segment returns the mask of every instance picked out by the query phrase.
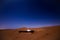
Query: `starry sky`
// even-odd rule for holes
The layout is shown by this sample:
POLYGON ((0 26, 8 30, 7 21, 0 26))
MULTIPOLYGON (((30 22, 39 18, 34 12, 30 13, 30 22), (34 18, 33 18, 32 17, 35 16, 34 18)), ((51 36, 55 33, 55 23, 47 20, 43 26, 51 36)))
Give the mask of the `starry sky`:
POLYGON ((40 27, 47 26, 56 25, 60 25, 60 15, 59 12, 60 14, 59 8, 60 10, 59 5, 59 1, 56 2, 56 0, 0 0, 0 28, 14 28, 27 27, 40 27))

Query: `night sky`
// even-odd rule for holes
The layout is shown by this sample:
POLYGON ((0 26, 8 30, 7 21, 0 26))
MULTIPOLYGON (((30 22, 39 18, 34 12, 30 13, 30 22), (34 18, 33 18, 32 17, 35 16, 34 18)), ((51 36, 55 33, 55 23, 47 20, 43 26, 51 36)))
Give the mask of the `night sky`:
POLYGON ((59 6, 59 2, 57 1, 56 3, 56 0, 0 0, 0 28, 14 28, 27 27, 40 27, 47 26, 56 25, 60 25, 60 15, 59 12, 60 14, 59 8, 60 10, 59 6))

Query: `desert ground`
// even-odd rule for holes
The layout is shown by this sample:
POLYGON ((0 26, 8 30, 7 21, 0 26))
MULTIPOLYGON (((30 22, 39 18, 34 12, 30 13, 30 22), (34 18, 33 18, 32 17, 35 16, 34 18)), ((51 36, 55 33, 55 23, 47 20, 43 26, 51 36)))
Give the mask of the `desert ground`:
POLYGON ((35 28, 22 28, 24 27, 15 29, 10 29, 0 30, 0 40, 60 40, 60 26, 50 26, 52 27, 47 27, 35 28), (28 29, 33 30, 34 30, 34 33, 19 33, 19 31, 23 31, 28 29))

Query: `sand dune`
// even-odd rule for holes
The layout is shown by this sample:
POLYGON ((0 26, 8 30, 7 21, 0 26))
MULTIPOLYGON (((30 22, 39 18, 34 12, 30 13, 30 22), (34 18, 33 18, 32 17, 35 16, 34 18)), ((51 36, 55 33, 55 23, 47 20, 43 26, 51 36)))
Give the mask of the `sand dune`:
POLYGON ((34 33, 19 33, 20 30, 24 30, 22 31, 29 29, 27 28, 24 28, 12 29, 0 30, 0 40, 60 40, 60 26, 52 26, 54 27, 49 27, 37 28, 29 28, 31 30, 34 30, 34 33))

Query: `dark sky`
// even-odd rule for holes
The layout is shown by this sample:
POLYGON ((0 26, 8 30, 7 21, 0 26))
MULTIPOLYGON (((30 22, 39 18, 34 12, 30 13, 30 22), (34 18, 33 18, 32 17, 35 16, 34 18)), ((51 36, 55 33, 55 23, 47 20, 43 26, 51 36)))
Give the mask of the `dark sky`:
POLYGON ((45 26, 56 25, 60 25, 60 15, 59 12, 60 14, 59 8, 60 10, 59 6, 59 2, 57 1, 56 3, 56 0, 0 0, 0 28, 17 28, 25 26, 28 27, 40 27, 45 26))

